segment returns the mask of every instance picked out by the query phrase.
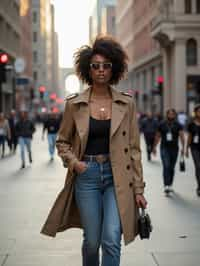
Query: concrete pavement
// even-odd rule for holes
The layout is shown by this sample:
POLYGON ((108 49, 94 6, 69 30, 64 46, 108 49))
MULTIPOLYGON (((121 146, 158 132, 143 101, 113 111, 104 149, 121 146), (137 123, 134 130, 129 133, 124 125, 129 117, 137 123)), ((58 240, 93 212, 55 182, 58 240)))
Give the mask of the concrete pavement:
MULTIPOLYGON (((72 229, 63 233, 59 233, 56 238, 49 238, 40 234, 40 230, 57 195, 63 186, 66 171, 62 166, 60 159, 56 156, 55 161, 50 164, 47 147, 47 140, 41 141, 41 128, 39 128, 34 136, 33 147, 33 164, 22 170, 19 170, 21 163, 18 149, 16 155, 8 156, 0 160, 0 266, 7 266, 81 266, 81 254, 80 256, 82 233, 80 229, 72 229)), ((187 169, 186 173, 180 173, 177 168, 174 186, 175 193, 170 197, 164 197, 163 192, 161 167, 159 156, 151 163, 147 162, 145 152, 143 152, 144 172, 145 180, 147 184, 146 189, 146 197, 149 203, 148 210, 151 216, 154 228, 151 239, 141 241, 139 238, 134 242, 126 247, 122 246, 122 253, 121 266, 200 266, 200 198, 197 198, 195 192, 196 186, 193 165, 191 159, 187 161, 187 169)))

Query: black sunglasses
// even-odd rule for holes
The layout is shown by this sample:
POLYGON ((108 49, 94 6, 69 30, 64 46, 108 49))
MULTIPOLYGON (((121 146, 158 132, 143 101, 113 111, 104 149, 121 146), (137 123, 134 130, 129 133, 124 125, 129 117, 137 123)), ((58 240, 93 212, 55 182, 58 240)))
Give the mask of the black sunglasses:
POLYGON ((105 70, 113 68, 112 67, 112 63, 110 62, 92 62, 94 63, 90 63, 90 67, 95 70, 99 70, 101 66, 104 70, 105 70))

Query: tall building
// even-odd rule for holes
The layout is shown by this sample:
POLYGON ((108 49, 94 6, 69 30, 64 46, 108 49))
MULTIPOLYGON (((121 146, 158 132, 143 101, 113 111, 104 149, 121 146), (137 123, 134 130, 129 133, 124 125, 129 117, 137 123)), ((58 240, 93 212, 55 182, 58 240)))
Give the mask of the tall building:
POLYGON ((52 35, 51 33, 52 38, 51 43, 52 41, 52 69, 51 67, 52 75, 52 89, 58 96, 59 94, 59 66, 58 43, 58 35, 55 31, 55 17, 54 6, 52 5, 51 4, 52 22, 52 35))
POLYGON ((20 45, 20 54, 25 60, 25 69, 23 74, 27 76, 30 79, 32 79, 32 23, 31 4, 31 0, 20 0, 20 28, 21 32, 20 45))
POLYGON ((46 19, 45 32, 45 46, 46 52, 45 56, 46 68, 46 84, 47 90, 49 93, 49 94, 53 92, 54 90, 52 82, 53 78, 52 74, 53 60, 53 43, 54 31, 53 18, 54 14, 52 12, 54 11, 50 2, 50 0, 46 0, 45 21, 46 19))
POLYGON ((115 14, 115 6, 107 6, 103 8, 102 7, 101 24, 101 28, 100 33, 104 35, 109 34, 107 35, 115 36, 116 31, 115 14))
POLYGON ((13 69, 15 60, 19 54, 20 40, 20 14, 19 16, 20 10, 19 1, 15 0, 11 0, 9 1, 5 0, 1 0, 0 3, 0 53, 6 53, 8 56, 8 63, 10 67, 6 72, 7 77, 6 82, 0 81, 0 111, 7 113, 12 109, 15 104, 15 99, 14 94, 15 96, 14 72, 13 69))
POLYGON ((198 0, 188 0, 184 1, 176 0, 173 1, 167 0, 135 1, 129 0, 127 4, 123 0, 118 0, 116 11, 117 36, 126 50, 130 58, 129 71, 127 78, 123 84, 124 88, 130 89, 134 89, 138 103, 138 107, 142 111, 149 109, 153 111, 162 111, 174 106, 179 112, 181 110, 190 112, 195 101, 200 100, 199 78, 200 68, 200 18, 199 14, 200 4, 198 0), (159 91, 158 83, 163 81, 163 90, 159 91))
POLYGON ((111 35, 115 33, 115 10, 116 0, 95 0, 94 7, 92 11, 92 13, 89 19, 89 39, 90 43, 92 43, 98 34, 109 34, 111 35))
POLYGON ((47 11, 47 1, 45 0, 32 0, 32 30, 33 40, 32 44, 33 66, 33 77, 36 90, 41 86, 45 86, 46 89, 48 84, 47 75, 47 62, 46 58, 47 36, 47 15, 49 18, 50 14, 51 13, 47 14, 46 9, 47 11))
POLYGON ((21 34, 20 43, 20 50, 19 54, 18 59, 22 60, 24 67, 22 66, 20 73, 17 73, 16 82, 16 109, 19 110, 31 110, 32 108, 32 103, 34 91, 32 80, 32 31, 31 24, 32 26, 31 13, 31 0, 20 0, 20 30, 21 34))
POLYGON ((57 36, 55 32, 54 23, 54 8, 50 0, 32 0, 32 21, 33 41, 32 45, 33 53, 33 77, 35 85, 37 91, 41 88, 45 90, 44 95, 42 99, 40 99, 40 107, 45 106, 49 107, 49 97, 51 93, 55 93, 58 88, 58 40, 57 36))

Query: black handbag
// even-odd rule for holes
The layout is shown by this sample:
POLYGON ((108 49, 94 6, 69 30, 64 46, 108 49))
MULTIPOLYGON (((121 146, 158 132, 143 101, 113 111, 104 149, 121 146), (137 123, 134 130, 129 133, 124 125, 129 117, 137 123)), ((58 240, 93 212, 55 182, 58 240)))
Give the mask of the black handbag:
POLYGON ((150 233, 151 233, 153 229, 150 217, 148 213, 147 214, 143 208, 139 208, 139 214, 138 225, 139 235, 141 239, 149 239, 150 237, 150 233))
POLYGON ((182 155, 180 158, 179 165, 179 169, 181 172, 185 172, 186 169, 185 164, 184 156, 182 155))

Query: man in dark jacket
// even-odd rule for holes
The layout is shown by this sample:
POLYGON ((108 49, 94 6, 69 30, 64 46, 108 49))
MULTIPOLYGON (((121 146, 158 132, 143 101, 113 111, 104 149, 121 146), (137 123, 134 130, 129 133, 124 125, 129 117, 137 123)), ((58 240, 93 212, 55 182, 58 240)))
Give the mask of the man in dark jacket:
POLYGON ((160 152, 163 168, 163 173, 164 191, 167 195, 174 190, 172 188, 175 172, 175 167, 177 160, 179 149, 179 140, 180 140, 182 148, 181 149, 181 154, 183 157, 184 151, 184 147, 185 143, 183 127, 178 123, 177 118, 177 114, 175 109, 168 109, 166 113, 166 119, 161 122, 159 126, 157 131, 154 145, 153 152, 156 156, 156 147, 161 140, 160 148, 160 152))
POLYGON ((43 131, 42 139, 44 139, 45 130, 46 132, 47 130, 48 144, 50 157, 50 161, 53 161, 54 158, 55 148, 57 133, 59 129, 60 125, 60 120, 58 116, 55 113, 51 112, 48 117, 46 121, 44 122, 43 131))
POLYGON ((145 118, 144 117, 141 123, 141 131, 144 135, 144 137, 146 145, 147 155, 148 161, 152 160, 151 159, 151 154, 153 150, 154 140, 155 142, 155 137, 158 126, 158 121, 153 117, 151 112, 149 112, 145 118))
POLYGON ((35 128, 33 123, 32 121, 28 119, 28 114, 26 111, 22 111, 20 115, 20 119, 17 123, 16 126, 16 133, 18 137, 18 142, 20 146, 21 154, 22 165, 21 168, 25 168, 25 145, 28 153, 29 161, 31 164, 32 162, 31 143, 33 133, 35 132, 35 128))

